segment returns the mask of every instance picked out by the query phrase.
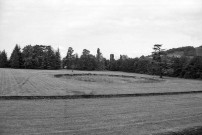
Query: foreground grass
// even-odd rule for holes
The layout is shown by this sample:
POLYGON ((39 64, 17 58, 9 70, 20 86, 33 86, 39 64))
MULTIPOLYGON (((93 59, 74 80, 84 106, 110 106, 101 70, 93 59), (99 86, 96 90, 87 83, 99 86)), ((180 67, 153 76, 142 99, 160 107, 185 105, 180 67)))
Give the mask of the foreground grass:
POLYGON ((198 126, 196 127, 186 128, 180 131, 174 131, 163 133, 159 133, 154 135, 202 135, 202 126, 198 126))
POLYGON ((87 134, 85 135, 93 134, 114 135, 118 134, 145 135, 149 135, 173 133, 178 133, 175 131, 183 131, 182 133, 191 127, 202 126, 202 94, 191 94, 189 95, 156 96, 148 97, 112 98, 108 99, 86 99, 64 100, 1 100, 0 108, 0 135, 7 135, 29 134, 40 135, 58 135, 76 134, 80 135, 87 134))

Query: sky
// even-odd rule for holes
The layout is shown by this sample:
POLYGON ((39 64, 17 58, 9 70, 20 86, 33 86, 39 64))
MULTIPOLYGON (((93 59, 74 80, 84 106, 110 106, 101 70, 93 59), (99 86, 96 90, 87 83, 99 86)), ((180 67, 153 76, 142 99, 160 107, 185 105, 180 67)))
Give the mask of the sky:
POLYGON ((115 54, 115 57, 118 58, 120 54, 129 56, 130 57, 139 57, 142 55, 150 55, 154 44, 163 44, 162 49, 168 49, 185 46, 192 46, 196 47, 202 45, 202 0, 0 0, 0 49, 1 51, 5 49, 9 56, 16 44, 19 44, 22 48, 27 45, 31 44, 32 45, 51 45, 55 50, 59 47, 62 57, 66 55, 68 47, 72 47, 76 53, 81 54, 83 49, 88 49, 94 56, 98 47, 107 59, 111 53, 115 54))

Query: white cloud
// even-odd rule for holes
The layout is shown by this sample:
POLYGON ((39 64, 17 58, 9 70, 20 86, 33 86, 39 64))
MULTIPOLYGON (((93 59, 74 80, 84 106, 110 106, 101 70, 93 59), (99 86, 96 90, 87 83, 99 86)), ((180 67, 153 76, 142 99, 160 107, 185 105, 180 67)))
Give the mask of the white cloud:
POLYGON ((109 56, 109 53, 129 54, 139 56, 141 52, 145 54, 150 53, 153 44, 160 43, 165 44, 166 48, 187 45, 201 45, 202 39, 202 16, 202 0, 120 0, 42 0, 39 1, 35 0, 0 0, 0 50, 4 49, 11 51, 16 43, 23 45, 30 44, 52 44, 55 49, 59 46, 63 49, 63 54, 65 54, 65 50, 70 46, 72 46, 76 52, 80 53, 85 47, 95 53, 97 47, 101 48, 101 52, 103 49, 103 54, 109 56))

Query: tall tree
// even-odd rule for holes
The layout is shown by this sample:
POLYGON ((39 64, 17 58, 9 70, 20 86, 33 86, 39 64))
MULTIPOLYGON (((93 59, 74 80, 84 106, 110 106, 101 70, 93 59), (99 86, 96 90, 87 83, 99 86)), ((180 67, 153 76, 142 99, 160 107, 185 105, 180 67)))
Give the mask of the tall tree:
POLYGON ((21 50, 19 45, 18 47, 17 43, 11 55, 10 60, 10 66, 13 68, 21 68, 23 63, 22 62, 22 55, 21 50))
POLYGON ((158 65, 160 77, 161 79, 163 76, 163 69, 162 56, 164 53, 163 54, 164 49, 161 49, 162 45, 160 44, 155 44, 153 50, 154 50, 153 54, 153 58, 154 62, 156 62, 158 65))
POLYGON ((45 69, 46 64, 45 57, 46 50, 46 46, 42 45, 36 45, 34 46, 33 47, 33 60, 32 58, 33 62, 33 68, 38 69, 45 69))
POLYGON ((74 53, 73 55, 74 51, 72 47, 69 47, 68 50, 67 54, 64 60, 64 65, 67 69, 71 69, 73 67, 71 66, 75 64, 73 62, 74 60, 74 53))
POLYGON ((33 57, 34 53, 34 48, 30 45, 25 46, 22 50, 24 50, 22 52, 23 66, 25 68, 34 68, 34 64, 33 66, 34 61, 33 57))
POLYGON ((81 70, 95 70, 96 66, 96 60, 95 55, 94 57, 91 53, 90 55, 90 51, 86 49, 84 49, 81 56, 79 60, 79 66, 81 70))
POLYGON ((119 66, 118 67, 120 71, 126 71, 127 66, 126 68, 127 65, 127 61, 128 57, 127 55, 120 55, 120 59, 118 61, 119 66))
POLYGON ((104 70, 105 66, 104 68, 105 65, 102 54, 100 51, 99 47, 97 50, 96 59, 97 68, 95 69, 100 70, 104 70))
POLYGON ((1 53, 0 51, 0 68, 5 68, 8 66, 7 63, 8 65, 7 54, 4 49, 1 53))
POLYGON ((110 54, 109 66, 109 70, 114 71, 116 70, 116 60, 114 58, 114 54, 110 54))
POLYGON ((61 67, 61 58, 59 49, 59 47, 55 53, 55 69, 60 69, 61 67))
POLYGON ((79 57, 77 53, 75 55, 74 63, 73 61, 74 65, 74 69, 79 69, 79 57))
POLYGON ((55 54, 51 46, 46 46, 45 57, 45 69, 54 69, 55 67, 55 54))

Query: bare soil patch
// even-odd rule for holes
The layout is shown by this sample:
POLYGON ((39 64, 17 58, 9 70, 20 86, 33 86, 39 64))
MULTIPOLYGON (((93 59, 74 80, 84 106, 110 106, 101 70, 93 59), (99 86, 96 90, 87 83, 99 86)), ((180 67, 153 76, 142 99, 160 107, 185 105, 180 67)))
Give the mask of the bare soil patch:
POLYGON ((80 81, 88 82, 92 82, 107 83, 125 83, 123 84, 128 83, 156 83, 161 82, 166 80, 154 78, 148 77, 140 77, 124 75, 120 75, 104 74, 93 74, 89 73, 87 74, 61 74, 55 75, 55 77, 68 79, 72 79, 80 81))

